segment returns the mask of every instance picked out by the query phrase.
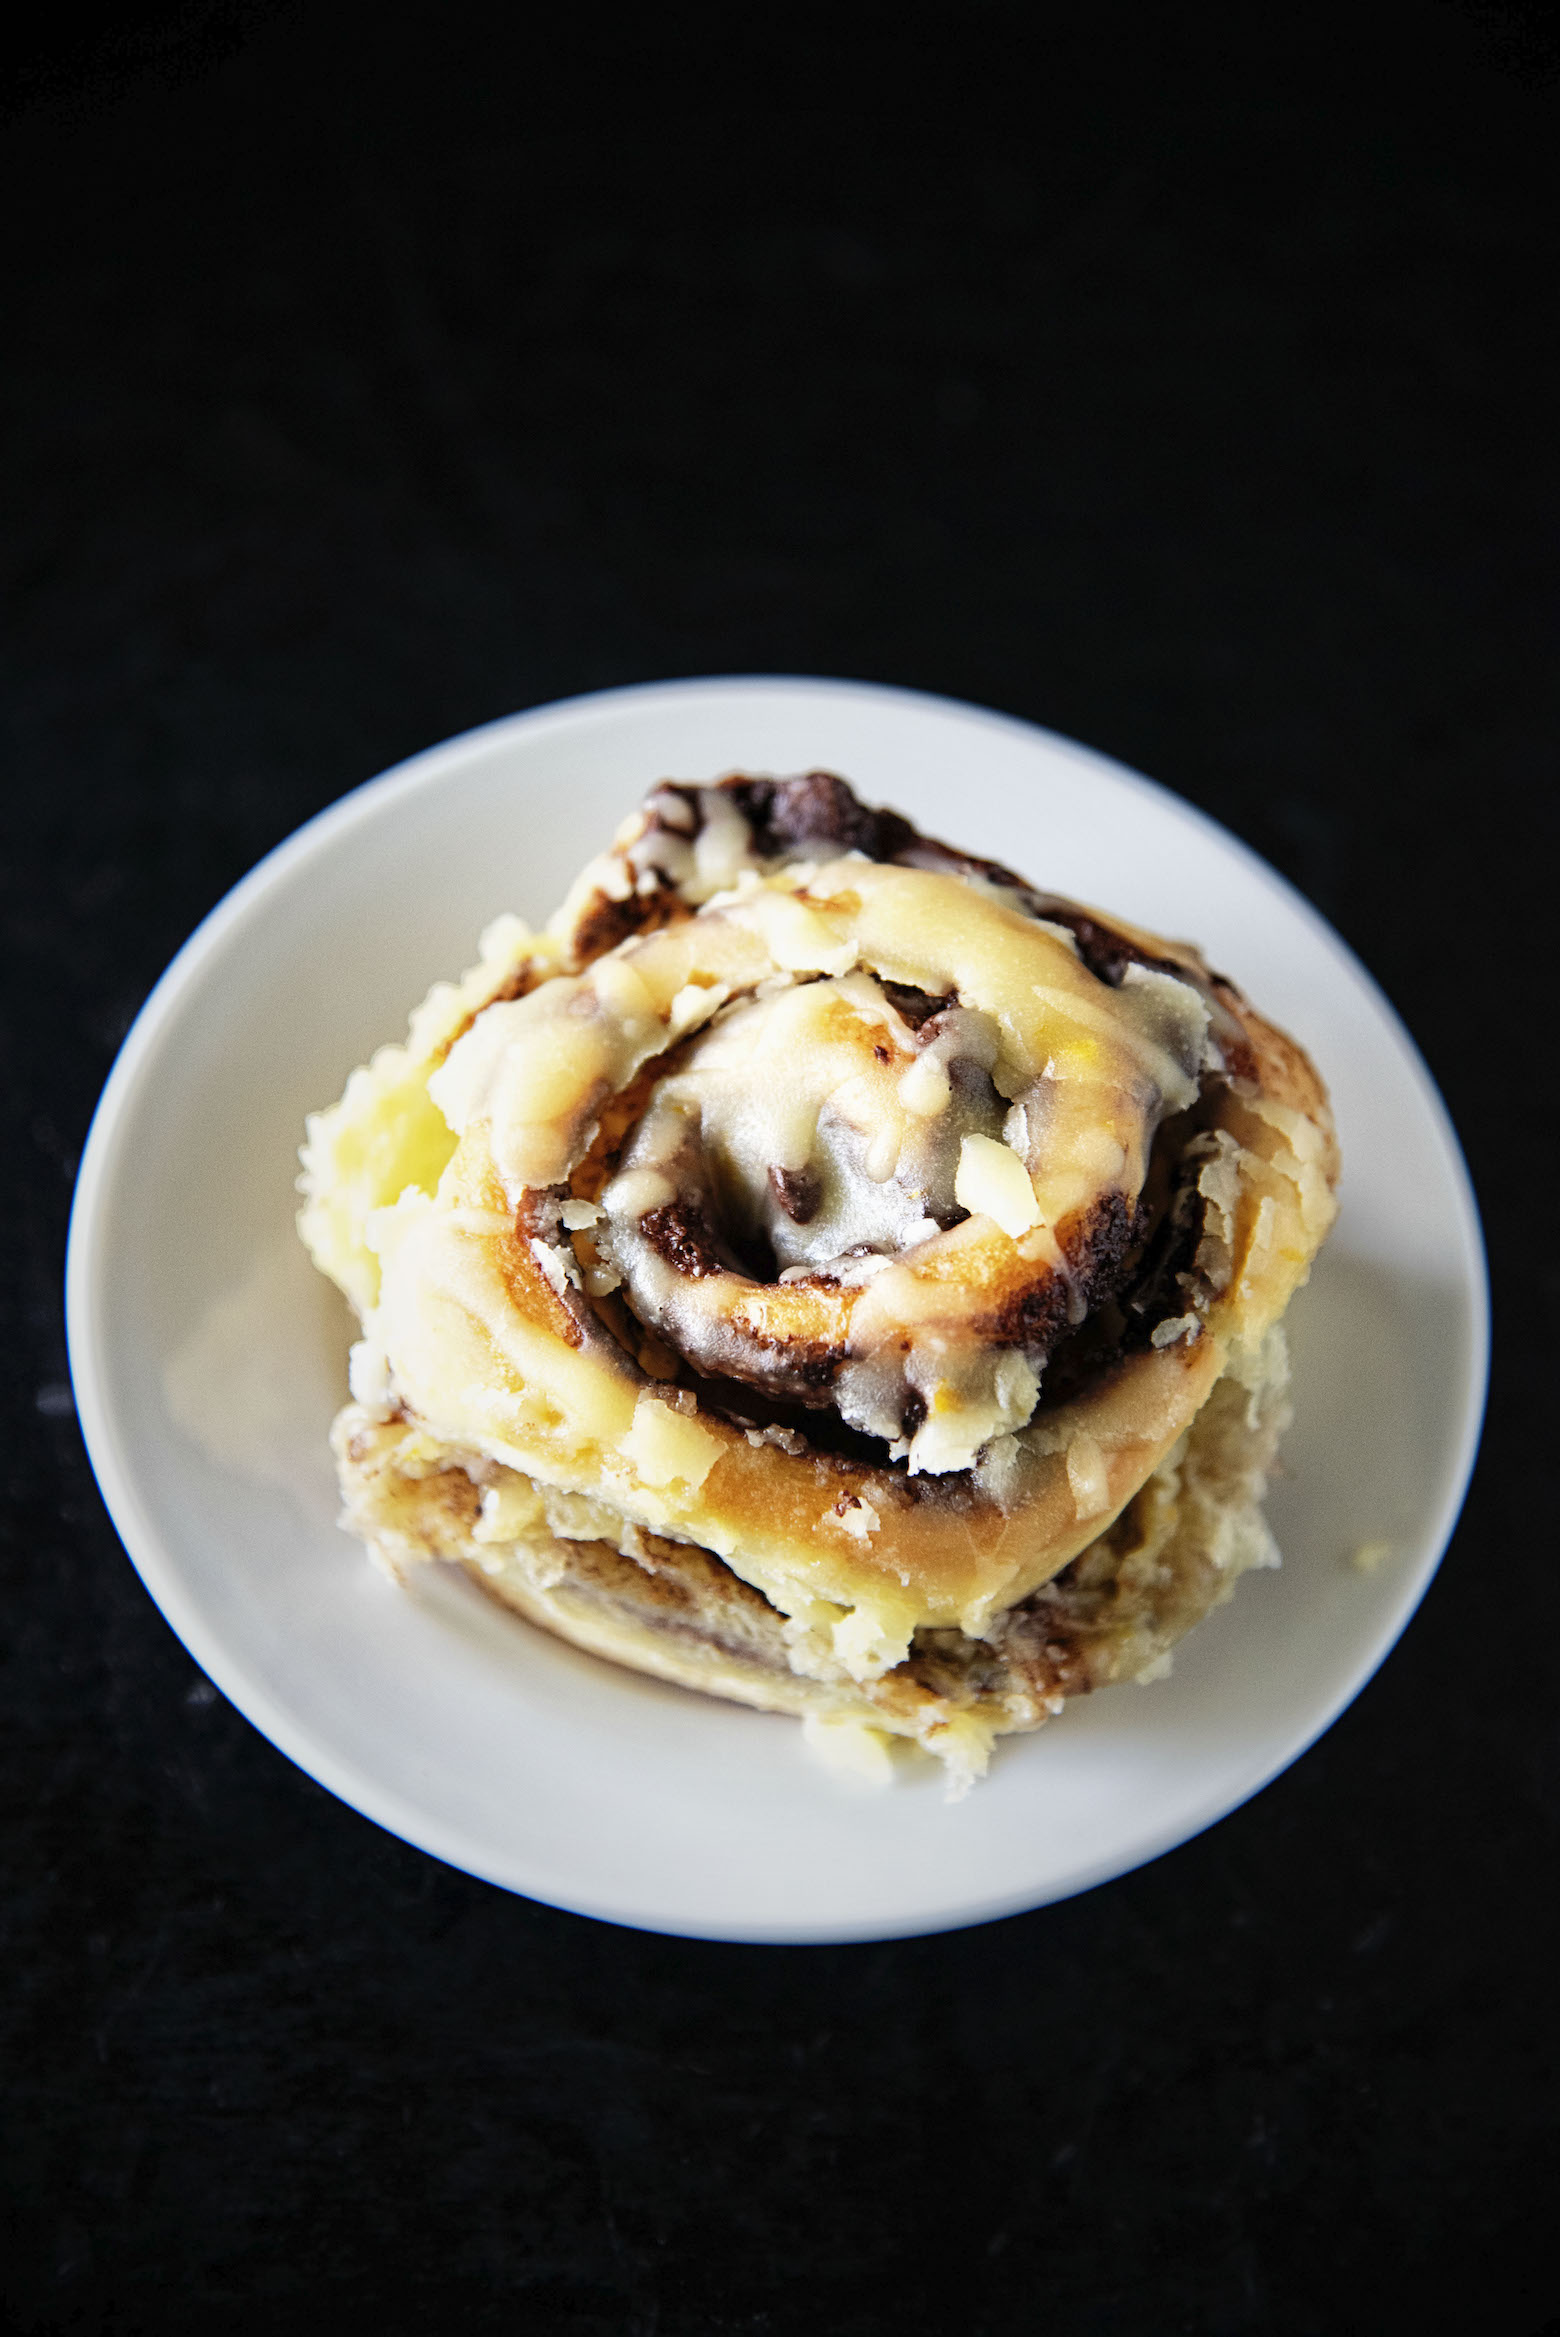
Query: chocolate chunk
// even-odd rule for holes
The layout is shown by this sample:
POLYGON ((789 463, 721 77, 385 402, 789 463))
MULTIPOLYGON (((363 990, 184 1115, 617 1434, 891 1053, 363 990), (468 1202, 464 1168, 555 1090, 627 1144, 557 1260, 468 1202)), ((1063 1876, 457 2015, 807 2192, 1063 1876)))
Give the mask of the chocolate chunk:
POLYGON ((1119 987, 1128 964, 1137 963, 1185 981, 1191 978, 1185 965, 1167 956, 1150 954, 1115 928, 1059 897, 1034 893, 1031 913, 1072 932, 1081 961, 1098 979, 1112 987, 1119 987))
POLYGON ((721 782, 722 790, 735 798, 752 832, 755 853, 767 859, 797 856, 799 846, 826 845, 841 853, 856 850, 877 861, 891 861, 916 840, 917 830, 899 814, 864 805, 845 781, 823 770, 791 778, 734 778, 721 782))
POLYGON ((639 1231, 651 1248, 677 1272, 696 1279, 729 1269, 698 1200, 677 1200, 645 1214, 639 1221, 639 1231))
POLYGON ((792 1170, 770 1167, 768 1181, 773 1195, 788 1217, 798 1225, 807 1224, 816 1214, 822 1199, 822 1181, 813 1169, 792 1170))
POLYGON ((933 1017, 955 1003, 956 992, 934 996, 914 986, 884 979, 879 983, 884 995, 904 1023, 913 1031, 918 1031, 933 1017))

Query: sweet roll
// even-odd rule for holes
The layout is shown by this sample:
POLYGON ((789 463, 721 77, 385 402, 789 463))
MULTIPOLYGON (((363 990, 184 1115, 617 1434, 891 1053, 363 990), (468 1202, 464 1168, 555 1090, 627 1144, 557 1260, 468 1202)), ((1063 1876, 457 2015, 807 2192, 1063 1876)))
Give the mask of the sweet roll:
POLYGON ((838 777, 659 786, 540 935, 504 919, 463 983, 442 986, 307 1131, 301 1232, 362 1315, 349 1403, 334 1431, 348 1522, 389 1566, 451 1558, 524 1616, 618 1662, 769 1709, 857 1720, 922 1742, 964 1776, 980 1770, 996 1732, 1038 1725, 1070 1695, 1162 1666, 1175 1639, 1273 1551, 1258 1504, 1285 1413, 1282 1315, 1332 1221, 1338 1158, 1324 1089, 1306 1057, 1192 949, 1049 893, 863 804, 838 777))

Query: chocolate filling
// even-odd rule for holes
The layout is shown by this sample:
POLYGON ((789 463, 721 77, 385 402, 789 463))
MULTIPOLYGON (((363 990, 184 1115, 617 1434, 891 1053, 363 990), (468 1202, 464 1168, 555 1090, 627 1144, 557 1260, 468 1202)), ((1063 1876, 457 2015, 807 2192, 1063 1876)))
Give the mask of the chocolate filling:
POLYGON ((663 884, 647 895, 633 893, 623 899, 615 899, 599 888, 576 923, 573 938, 575 952, 582 963, 590 963, 651 926, 672 922, 674 915, 689 913, 673 890, 663 884))
MULTIPOLYGON (((1019 1351, 1044 1372, 1040 1411, 1100 1384, 1166 1320, 1186 1312, 1205 1208, 1196 1184, 1203 1158, 1187 1154, 1220 1073, 1206 1075, 1201 1104, 1157 1131, 1146 1186, 1136 1205, 1120 1192, 1108 1193, 1058 1231, 1072 1275, 1038 1280, 978 1327, 994 1345, 1019 1351)), ((771 863, 854 850, 876 861, 978 879, 1009 896, 1014 910, 1071 932, 1082 964, 1104 985, 1117 988, 1132 963, 1191 982, 1208 998, 1224 1060, 1223 1077, 1251 1076, 1255 1060, 1229 1005, 1240 993, 1190 960, 1150 951, 1091 911, 1033 887, 1007 867, 926 838, 900 814, 867 806, 834 774, 814 770, 795 778, 734 777, 718 784, 747 822, 754 858, 771 863)), ((788 1355, 757 1383, 709 1376, 676 1355, 676 1377, 712 1411, 739 1424, 882 1467, 889 1445, 842 1422, 830 1407, 830 1388, 844 1355, 821 1350, 788 1355)), ((777 1280, 778 1264, 764 1236, 735 1238, 709 1194, 689 1192, 640 1219, 640 1231, 658 1256, 691 1279, 730 1270, 765 1284, 777 1280)), ((620 903, 598 894, 576 935, 580 955, 591 958, 631 934, 690 913, 675 886, 664 881, 620 903)), ((668 1056, 642 1074, 592 1148, 588 1179, 574 1178, 573 1189, 593 1198, 613 1170, 650 1084, 672 1065, 668 1056)), ((668 782, 650 799, 650 827, 685 844, 705 826, 705 801, 715 790, 668 782)), ((821 1202, 815 1173, 771 1168, 768 1185, 779 1206, 796 1225, 809 1224, 821 1202)), ((908 1029, 920 1033, 958 999, 885 980, 882 991, 908 1029)), ((627 1289, 596 1306, 596 1314, 622 1345, 627 1289)), ((905 1478, 917 1499, 968 1481, 968 1471, 942 1478, 905 1478)), ((902 1434, 913 1437, 926 1407, 911 1391, 902 1434)), ((938 1217, 946 1227, 968 1215, 958 1207, 938 1217)))
MULTIPOLYGON (((1196 1109, 1160 1129, 1145 1190, 1136 1209, 1121 1192, 1108 1192, 1058 1231, 1073 1274, 1072 1290, 1057 1276, 1031 1285, 978 1327, 992 1345, 1021 1352, 1044 1373, 1040 1412, 1098 1386, 1131 1354, 1147 1346, 1158 1323, 1188 1311, 1188 1283, 1203 1227, 1204 1202, 1196 1187, 1203 1156, 1185 1154, 1203 1114, 1196 1109), (1069 1320, 1078 1299, 1087 1310, 1081 1324, 1069 1320)), ((819 1347, 774 1358, 793 1391, 703 1372, 678 1354, 676 1376, 708 1409, 744 1428, 789 1430, 811 1448, 890 1466, 888 1443, 848 1426, 831 1409, 830 1389, 845 1355, 819 1347)), ((758 1255, 758 1244, 712 1224, 702 1197, 688 1196, 649 1213, 639 1222, 644 1236, 668 1265, 694 1279, 732 1269, 762 1283, 776 1279, 775 1260, 758 1255)), ((913 1437, 925 1416, 924 1401, 910 1392, 901 1435, 913 1437)), ((597 1311, 621 1341, 621 1330, 611 1322, 622 1297, 597 1311)))
POLYGON ((647 1213, 640 1221, 640 1231, 653 1250, 678 1273, 695 1280, 724 1271, 741 1270, 735 1258, 721 1244, 710 1225, 700 1197, 685 1196, 647 1213))
POLYGON ((909 1029, 918 1032, 937 1015, 957 1003, 957 993, 950 992, 935 996, 911 985, 884 979, 879 982, 883 994, 909 1029))
MULTIPOLYGON (((1205 977, 1181 958, 1149 951, 1103 918, 1062 897, 1040 890, 1003 864, 964 851, 925 835, 900 813, 863 804, 844 779, 818 770, 787 778, 734 776, 718 782, 717 789, 667 781, 649 799, 650 834, 659 830, 685 843, 706 825, 702 797, 717 792, 735 802, 749 828, 752 852, 759 860, 779 862, 813 856, 815 849, 860 853, 874 861, 983 880, 1012 896, 1011 905, 1022 913, 1072 932, 1081 961, 1105 985, 1118 988, 1128 964, 1137 964, 1239 996, 1222 976, 1205 977), (660 807, 672 798, 679 807, 675 819, 660 807)), ((668 921, 660 887, 653 893, 616 903, 601 893, 579 933, 580 955, 590 958, 648 924, 668 921)), ((897 1006, 904 985, 885 985, 897 1006)), ((906 990, 912 1001, 926 994, 906 990)))
POLYGON ((735 799, 753 835, 755 852, 767 859, 804 857, 804 847, 827 846, 839 853, 858 851, 874 861, 893 862, 922 841, 912 823, 896 812, 865 806, 845 781, 826 771, 813 771, 794 778, 734 778, 721 782, 722 791, 735 799))

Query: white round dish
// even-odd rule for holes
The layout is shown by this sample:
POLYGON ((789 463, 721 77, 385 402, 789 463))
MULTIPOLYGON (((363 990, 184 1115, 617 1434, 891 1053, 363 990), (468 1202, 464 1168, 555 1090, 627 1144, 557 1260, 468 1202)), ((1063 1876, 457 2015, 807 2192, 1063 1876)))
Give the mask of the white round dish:
POLYGON ((80 1172, 68 1263, 68 1333, 80 1419, 107 1504, 147 1587, 203 1669, 256 1726, 312 1776, 389 1830, 458 1867, 554 1905, 657 1931, 766 1942, 871 1939, 938 1930, 1038 1906, 1126 1871, 1198 1833, 1284 1769, 1356 1695, 1414 1612, 1454 1524, 1476 1448, 1486 1378, 1487 1296, 1478 1219, 1453 1131, 1414 1046, 1367 975, 1315 912, 1244 846, 1174 797, 1099 755, 1018 721, 910 692, 806 679, 687 682, 604 693, 501 721, 432 750, 347 797, 276 850, 206 919, 148 999, 106 1086, 80 1172), (325 1432, 344 1391, 348 1311, 306 1260, 291 1228, 300 1129, 436 978, 472 962, 477 931, 503 908, 540 918, 655 779, 821 766, 956 842, 1152 928, 1192 937, 1314 1055, 1335 1097, 1345 1168, 1340 1224, 1290 1315, 1297 1417, 1268 1509, 1285 1565, 1254 1577, 1182 1647, 1168 1681, 1104 1692, 1034 1737, 1004 1740, 985 1783, 950 1806, 934 1763, 910 1753, 878 1792, 821 1767, 794 1722, 723 1705, 609 1667, 531 1630, 440 1569, 397 1592, 340 1531, 325 1432))

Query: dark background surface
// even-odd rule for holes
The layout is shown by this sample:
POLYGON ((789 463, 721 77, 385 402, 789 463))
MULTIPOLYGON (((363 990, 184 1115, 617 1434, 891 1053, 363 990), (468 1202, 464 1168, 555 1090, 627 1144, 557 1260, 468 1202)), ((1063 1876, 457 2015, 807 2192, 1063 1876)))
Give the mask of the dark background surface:
POLYGON ((699 49, 576 11, 577 23, 210 5, 35 30, 0 156, 8 331, 3 925, 7 962, 4 1324, 7 2310, 19 2330, 243 2329, 361 2306, 395 2330, 1109 2332, 1537 2331, 1560 2309, 1555 2140, 1559 1604, 1553 1546, 1553 788, 1557 727, 1556 47, 1536 10, 1428 4, 1398 12, 1092 12, 1081 31, 999 6, 734 19, 699 49), (1458 1119, 1487 1216, 1500 1344, 1485 1455, 1448 1561, 1399 1651, 1327 1738, 1254 1803, 1161 1863, 1071 1904, 960 1935, 852 1949, 748 1950, 632 1935, 506 1897, 384 1836, 294 1770, 206 1685, 142 1592, 101 1509, 70 1409, 59 1294, 71 1180, 97 1091, 136 1008, 178 942, 257 857, 313 811, 396 758, 494 714, 601 684, 728 669, 839 672, 943 690, 1036 718, 1145 768, 1233 826, 1332 916, 1406 1015, 1458 1119))

